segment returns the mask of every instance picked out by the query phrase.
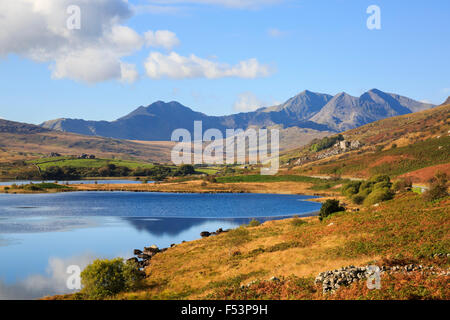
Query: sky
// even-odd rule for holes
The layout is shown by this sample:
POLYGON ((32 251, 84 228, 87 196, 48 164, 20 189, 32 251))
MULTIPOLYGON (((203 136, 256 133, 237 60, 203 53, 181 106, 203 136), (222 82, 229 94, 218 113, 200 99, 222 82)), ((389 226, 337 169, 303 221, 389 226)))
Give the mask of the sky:
POLYGON ((278 104, 306 89, 333 95, 343 91, 355 96, 374 88, 403 95, 417 100, 440 104, 450 95, 450 24, 450 2, 446 0, 424 1, 348 0, 67 0, 0 0, 0 118, 36 124, 55 118, 73 118, 91 120, 114 120, 127 114, 142 105, 146 106, 156 101, 177 101, 195 110, 211 115, 222 115, 253 110, 260 107, 278 104), (367 9, 376 5, 380 14, 367 9))

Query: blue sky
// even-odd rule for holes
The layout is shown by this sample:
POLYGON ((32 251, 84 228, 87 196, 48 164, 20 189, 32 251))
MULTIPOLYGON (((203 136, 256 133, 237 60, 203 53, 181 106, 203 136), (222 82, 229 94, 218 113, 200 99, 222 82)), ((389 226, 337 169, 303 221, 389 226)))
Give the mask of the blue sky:
MULTIPOLYGON (((39 23, 46 19, 58 26, 57 5, 35 11, 22 8, 23 20, 0 18, 0 118, 32 123, 63 117, 97 120, 114 120, 130 112, 140 105, 147 105, 158 100, 176 100, 196 110, 212 115, 221 115, 279 103, 306 89, 319 92, 334 94, 344 91, 355 96, 374 88, 440 104, 450 95, 450 25, 450 2, 445 0, 429 2, 424 1, 304 0, 242 0, 192 0, 154 1, 142 0, 128 1, 129 11, 121 7, 120 0, 111 0, 120 16, 119 24, 143 37, 146 31, 168 30, 177 41, 171 43, 146 40, 146 45, 131 44, 133 49, 125 48, 130 42, 102 50, 97 47, 108 38, 108 34, 83 31, 82 37, 73 32, 64 36, 64 45, 53 45, 62 38, 50 33, 48 37, 32 35, 31 28, 39 29, 39 23), (365 11, 369 5, 378 5, 381 10, 381 30, 369 30, 365 24, 369 16, 365 11), (71 46, 76 46, 80 52, 92 52, 87 61, 76 60, 75 66, 69 58, 71 46), (146 66, 150 53, 159 53, 151 60, 159 66, 157 71, 149 72, 146 66), (117 73, 117 63, 134 67, 131 73, 117 73), (240 63, 255 62, 255 70, 249 73, 240 63), (187 74, 179 73, 183 63, 193 68, 187 74), (185 62, 173 65, 172 52, 185 62), (164 71, 159 63, 172 63, 164 71), (112 59, 110 64, 105 63, 107 54, 112 59)), ((83 5, 85 0, 69 1, 81 4, 81 31, 85 23, 94 30, 96 21, 85 20, 105 12, 105 25, 111 26, 106 7, 91 8, 83 5)), ((14 12, 11 4, 5 9, 7 14, 14 12)), ((91 0, 90 4, 104 1, 91 0)), ((16 0, 26 4, 27 0, 16 0)))

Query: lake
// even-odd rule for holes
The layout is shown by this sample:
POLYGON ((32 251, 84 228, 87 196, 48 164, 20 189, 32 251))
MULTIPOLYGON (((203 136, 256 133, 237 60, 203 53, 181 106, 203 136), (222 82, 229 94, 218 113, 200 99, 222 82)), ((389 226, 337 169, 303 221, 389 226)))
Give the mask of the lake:
MULTIPOLYGON (((117 179, 119 180, 79 180, 63 181, 59 181, 59 183, 64 184, 95 184, 93 183, 102 184, 142 184, 143 182, 139 180, 121 180, 117 179)), ((0 186, 9 186, 14 184, 19 185, 24 185, 32 183, 38 184, 43 182, 48 183, 54 183, 55 181, 56 180, 41 181, 19 180, 15 181, 0 181, 0 186)), ((149 181, 146 183, 151 183, 154 181, 149 181)))
POLYGON ((185 194, 163 193, 107 192, 72 192, 68 193, 34 194, 0 194, 0 299, 31 299, 44 296, 71 292, 66 285, 68 275, 66 271, 69 265, 77 265, 83 268, 96 258, 132 257, 133 250, 156 244, 159 248, 168 247, 173 243, 179 243, 200 238, 200 232, 238 227, 254 218, 262 222, 267 220, 278 219, 294 215, 305 216, 312 214, 320 209, 321 204, 307 200, 313 198, 309 196, 268 194, 185 194))

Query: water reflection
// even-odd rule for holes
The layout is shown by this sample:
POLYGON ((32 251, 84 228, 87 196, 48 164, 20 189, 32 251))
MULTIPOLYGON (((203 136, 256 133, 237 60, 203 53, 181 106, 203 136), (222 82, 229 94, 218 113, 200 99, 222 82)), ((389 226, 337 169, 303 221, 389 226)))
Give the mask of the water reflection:
MULTIPOLYGON (((215 231, 219 228, 223 229, 227 226, 237 227, 244 224, 248 224, 253 218, 233 218, 225 219, 191 218, 152 218, 130 217, 123 217, 121 218, 132 226, 138 231, 146 231, 149 235, 156 236, 162 236, 166 235, 170 236, 177 237, 185 231, 195 227, 208 225, 212 226, 217 225, 217 229, 201 230, 204 231, 215 231)), ((287 217, 257 217, 255 219, 262 223, 266 221, 287 218, 287 217)))
POLYGON ((0 299, 28 299, 70 292, 65 285, 65 281, 69 275, 64 272, 69 264, 78 265, 82 268, 96 258, 132 257, 133 249, 139 249, 154 244, 161 248, 168 247, 173 243, 198 239, 202 231, 215 231, 220 228, 228 229, 249 223, 253 216, 261 222, 281 218, 295 214, 308 215, 320 208, 320 204, 306 201, 308 197, 288 195, 217 194, 213 195, 189 194, 80 192, 72 193, 29 195, 0 194, 0 299))

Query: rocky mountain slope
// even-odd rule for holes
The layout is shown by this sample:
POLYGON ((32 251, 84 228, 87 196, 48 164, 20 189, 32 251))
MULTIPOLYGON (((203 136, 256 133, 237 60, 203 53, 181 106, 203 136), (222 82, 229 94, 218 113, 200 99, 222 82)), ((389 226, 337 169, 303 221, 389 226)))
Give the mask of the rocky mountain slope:
POLYGON ((77 119, 58 119, 45 122, 40 126, 45 128, 82 134, 123 139, 152 141, 157 140, 170 140, 172 132, 176 129, 183 128, 193 132, 193 121, 198 120, 203 122, 203 129, 216 128, 223 131, 227 129, 246 129, 250 127, 262 128, 276 126, 283 128, 299 127, 298 128, 315 130, 319 132, 328 131, 339 132, 360 126, 377 120, 427 109, 434 105, 419 102, 396 94, 385 93, 379 90, 373 89, 357 98, 344 93, 333 96, 326 94, 304 91, 280 105, 266 108, 261 108, 253 112, 235 114, 227 116, 209 116, 191 109, 177 102, 166 103, 161 101, 156 102, 146 107, 141 106, 129 114, 112 122, 102 121, 89 121, 77 119))

